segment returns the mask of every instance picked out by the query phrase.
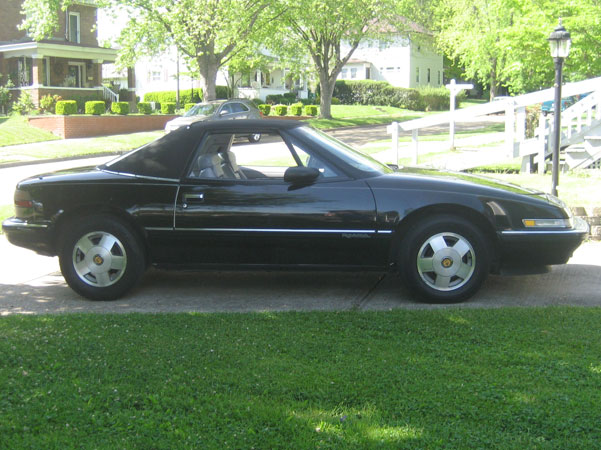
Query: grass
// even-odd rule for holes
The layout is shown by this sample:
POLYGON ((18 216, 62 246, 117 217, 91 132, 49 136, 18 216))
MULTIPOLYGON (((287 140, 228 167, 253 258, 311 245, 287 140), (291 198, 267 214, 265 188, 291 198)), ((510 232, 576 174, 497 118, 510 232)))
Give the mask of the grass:
POLYGON ((219 314, 11 316, 0 319, 0 434, 4 448, 177 448, 392 448, 596 448, 601 437, 601 351, 601 309, 554 308, 484 310, 219 314))
MULTIPOLYGON (((6 219, 10 217, 14 216, 14 206, 12 205, 0 205, 0 223, 6 219)), ((3 234, 2 230, 0 225, 0 234, 3 234)))
POLYGON ((352 126, 358 126, 384 124, 389 124, 393 121, 404 121, 419 118, 429 113, 415 111, 411 111, 399 108, 383 106, 343 105, 331 105, 332 119, 309 119, 305 121, 318 129, 328 129, 352 126))
POLYGON ((47 131, 31 126, 27 122, 27 118, 19 115, 14 115, 7 117, 0 117, 0 147, 5 146, 53 140, 58 140, 60 138, 47 131))
POLYGON ((24 146, 9 150, 0 148, 0 163, 23 160, 48 159, 63 158, 81 156, 81 157, 123 152, 136 148, 149 142, 163 135, 164 131, 152 131, 100 137, 93 138, 71 139, 45 145, 35 144, 24 146))

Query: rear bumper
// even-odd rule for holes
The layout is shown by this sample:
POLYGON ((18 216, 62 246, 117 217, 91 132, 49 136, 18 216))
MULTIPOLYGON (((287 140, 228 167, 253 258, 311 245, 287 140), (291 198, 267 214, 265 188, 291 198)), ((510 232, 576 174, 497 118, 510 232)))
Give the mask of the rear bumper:
POLYGON ((2 231, 6 234, 8 241, 14 245, 32 250, 43 255, 53 256, 56 254, 53 243, 53 234, 49 223, 32 223, 16 218, 9 218, 2 223, 2 231))
POLYGON ((522 265, 526 264, 547 265, 563 264, 567 262, 574 252, 588 235, 589 226, 582 218, 574 218, 574 228, 567 230, 537 231, 533 230, 515 231, 503 231, 499 233, 501 262, 502 266, 522 265))

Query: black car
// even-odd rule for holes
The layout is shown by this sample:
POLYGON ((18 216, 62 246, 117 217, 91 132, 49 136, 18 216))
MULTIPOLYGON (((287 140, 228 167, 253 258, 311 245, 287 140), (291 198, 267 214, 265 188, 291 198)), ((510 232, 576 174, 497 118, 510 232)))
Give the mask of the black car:
POLYGON ((432 302, 458 302, 476 293, 489 272, 497 273, 504 267, 535 266, 566 263, 588 232, 587 224, 573 215, 556 197, 481 177, 411 168, 393 169, 300 122, 269 120, 193 123, 104 165, 37 176, 20 182, 15 193, 16 216, 3 222, 3 230, 12 243, 48 255, 58 255, 64 278, 76 292, 91 299, 112 299, 122 296, 134 286, 149 265, 167 268, 274 269, 340 269, 397 271, 416 297, 432 302), (234 137, 256 133, 264 137, 260 144, 251 144, 234 137))

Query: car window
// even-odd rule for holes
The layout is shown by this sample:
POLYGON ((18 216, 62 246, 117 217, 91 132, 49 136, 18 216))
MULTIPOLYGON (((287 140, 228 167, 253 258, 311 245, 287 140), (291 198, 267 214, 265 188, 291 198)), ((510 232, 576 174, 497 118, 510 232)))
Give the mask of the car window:
POLYGON ((204 138, 195 157, 188 174, 189 178, 205 178, 255 180, 283 180, 284 174, 289 167, 307 166, 316 168, 320 171, 322 178, 338 177, 339 173, 317 157, 298 145, 290 145, 277 133, 261 133, 261 140, 257 143, 249 142, 249 134, 213 133, 204 138))
POLYGON ((250 109, 247 106, 241 103, 233 103, 229 106, 231 106, 231 111, 235 113, 242 112, 246 112, 250 109))

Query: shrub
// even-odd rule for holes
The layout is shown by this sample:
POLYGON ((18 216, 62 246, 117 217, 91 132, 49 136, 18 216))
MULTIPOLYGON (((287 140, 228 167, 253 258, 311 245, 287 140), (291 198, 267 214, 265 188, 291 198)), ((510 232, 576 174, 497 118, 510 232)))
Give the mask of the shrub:
POLYGON ((334 90, 334 97, 339 98, 342 104, 354 104, 371 105, 392 106, 414 110, 423 110, 425 107, 420 94, 417 90, 393 87, 388 83, 384 81, 361 80, 353 81, 340 80, 336 82, 334 90))
POLYGON ((163 102, 165 103, 161 103, 161 113, 164 114, 175 114, 176 104, 175 102, 163 102))
POLYGON ((113 102, 111 105, 111 112, 116 113, 114 114, 127 115, 129 112, 129 103, 127 102, 113 102))
POLYGON ((331 102, 332 105, 340 105, 341 103, 341 101, 336 97, 332 97, 331 102))
POLYGON ((424 103, 426 111, 445 111, 450 109, 450 91, 443 87, 438 88, 428 87, 423 87, 418 89, 424 103))
POLYGON ((298 103, 290 105, 289 110, 291 115, 297 116, 301 116, 303 111, 303 104, 301 103, 298 103))
POLYGON ((67 115, 76 114, 78 109, 77 108, 77 102, 74 100, 63 100, 61 101, 57 101, 55 106, 56 114, 61 115, 67 115))
POLYGON ((316 105, 307 105, 304 107, 304 111, 305 115, 312 116, 316 116, 318 111, 318 109, 316 105))
POLYGON ((219 99, 227 99, 231 97, 231 91, 228 86, 218 86, 220 85, 216 86, 216 98, 219 99))
POLYGON ((85 114, 96 115, 100 115, 104 113, 106 107, 104 101, 89 101, 85 103, 85 114))
POLYGON ((292 93, 287 93, 283 94, 271 94, 266 97, 266 103, 273 104, 282 104, 289 105, 296 101, 296 94, 292 93))
POLYGON ((93 95, 70 95, 70 100, 76 101, 76 112, 85 112, 85 103, 89 101, 103 101, 101 94, 93 95))
POLYGON ((259 107, 258 108, 264 116, 268 116, 270 113, 271 109, 271 105, 267 104, 261 104, 257 106, 259 107))
POLYGON ((138 102, 137 105, 138 112, 146 115, 151 114, 152 110, 151 104, 147 102, 138 102))
POLYGON ((12 107, 13 111, 19 114, 24 115, 29 114, 36 109, 31 96, 29 92, 25 91, 21 91, 19 99, 15 102, 14 102, 12 107))
POLYGON ((60 95, 53 95, 47 94, 49 95, 43 96, 40 100, 40 108, 42 112, 49 113, 55 113, 56 102, 63 100, 60 95))
MULTIPOLYGON (((176 91, 158 91, 156 92, 149 92, 144 95, 144 102, 154 102, 162 104, 168 102, 176 103, 176 91)), ((180 90, 180 104, 193 103, 199 103, 202 99, 202 91, 199 89, 190 89, 186 90, 180 90)))
POLYGON ((186 111, 186 112, 190 110, 190 109, 196 105, 195 103, 186 103, 184 106, 184 111, 186 111))
POLYGON ((274 112, 275 110, 275 115, 279 116, 283 116, 287 115, 288 108, 287 105, 280 104, 273 106, 274 112))

